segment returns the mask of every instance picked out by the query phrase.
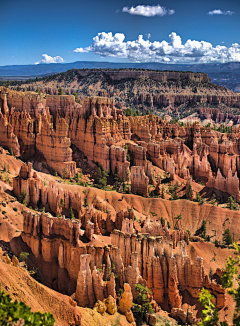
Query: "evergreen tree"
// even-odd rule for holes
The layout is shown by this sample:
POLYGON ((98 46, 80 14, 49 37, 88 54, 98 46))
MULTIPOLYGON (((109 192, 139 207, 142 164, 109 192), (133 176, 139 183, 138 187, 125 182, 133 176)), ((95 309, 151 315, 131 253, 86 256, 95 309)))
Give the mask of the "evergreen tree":
POLYGON ((192 186, 191 183, 188 187, 187 192, 187 198, 190 200, 192 200, 193 193, 192 190, 192 186))
POLYGON ((79 180, 79 173, 77 172, 74 176, 74 179, 78 184, 79 180))
POLYGON ((205 239, 206 237, 206 220, 203 218, 202 226, 200 227, 196 233, 196 235, 198 235, 203 238, 205 239))
POLYGON ((137 293, 136 302, 138 303, 133 303, 132 310, 137 323, 137 325, 141 325, 143 320, 146 315, 146 314, 150 314, 154 312, 150 303, 150 301, 148 298, 148 293, 151 294, 151 292, 146 286, 139 284, 135 284, 135 290, 137 293))
POLYGON ((180 214, 175 217, 173 218, 176 220, 177 220, 175 225, 174 228, 174 229, 179 230, 179 221, 182 220, 182 214, 180 214))
POLYGON ((196 201, 200 203, 202 203, 202 198, 200 194, 198 192, 196 196, 196 201))
POLYGON ((223 236, 223 240, 226 246, 227 245, 231 245, 233 243, 231 235, 230 230, 228 227, 224 232, 223 236))
POLYGON ((177 191, 179 187, 178 183, 174 184, 174 185, 169 187, 169 191, 171 195, 171 196, 170 200, 176 200, 180 197, 178 197, 177 191))
POLYGON ((66 168, 64 167, 63 171, 62 172, 62 178, 65 179, 66 179, 67 175, 67 173, 68 173, 66 168))
POLYGON ((21 203, 26 206, 27 204, 26 200, 27 194, 25 189, 23 189, 21 193, 21 194, 18 199, 19 203, 21 203))
POLYGON ((128 108, 125 110, 124 111, 125 116, 133 116, 133 110, 129 108, 128 108))
POLYGON ((161 223, 163 227, 165 224, 165 220, 162 216, 161 219, 161 223))
POLYGON ((234 198, 231 196, 228 198, 228 208, 231 210, 236 210, 237 208, 236 202, 234 198))
POLYGON ((219 322, 218 312, 216 309, 214 304, 213 303, 213 298, 209 291, 203 288, 199 296, 199 300, 202 305, 205 309, 203 309, 202 314, 202 321, 197 325, 202 326, 216 326, 220 325, 219 322))
POLYGON ((103 172, 99 166, 98 171, 97 182, 99 186, 100 189, 105 189, 105 188, 107 184, 107 179, 109 175, 108 176, 108 172, 109 171, 105 170, 103 172))
POLYGON ((165 193, 164 195, 165 191, 165 189, 162 185, 162 189, 161 198, 164 199, 165 199, 165 193))
POLYGON ((60 86, 58 90, 58 95, 63 95, 63 90, 60 86))
POLYGON ((25 304, 24 302, 12 301, 11 297, 7 294, 0 288, 0 325, 5 326, 15 325, 38 326, 53 326, 55 322, 54 316, 50 313, 32 312, 30 307, 25 304))
POLYGON ((69 212, 70 214, 70 218, 74 220, 75 218, 72 207, 70 206, 69 212))

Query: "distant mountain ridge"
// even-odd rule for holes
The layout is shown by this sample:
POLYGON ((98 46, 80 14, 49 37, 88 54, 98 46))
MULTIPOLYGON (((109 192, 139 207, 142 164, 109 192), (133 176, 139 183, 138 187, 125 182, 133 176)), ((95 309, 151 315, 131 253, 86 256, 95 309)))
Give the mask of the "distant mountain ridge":
POLYGON ((165 64, 152 62, 146 63, 119 63, 105 62, 83 61, 78 61, 71 63, 55 63, 49 64, 27 65, 16 65, 0 66, 0 77, 5 77, 11 79, 11 77, 19 77, 28 76, 41 77, 52 74, 63 72, 72 69, 80 69, 109 68, 116 69, 129 68, 159 70, 182 71, 202 72, 208 74, 214 84, 226 87, 236 92, 240 92, 240 62, 219 63, 201 64, 165 64))

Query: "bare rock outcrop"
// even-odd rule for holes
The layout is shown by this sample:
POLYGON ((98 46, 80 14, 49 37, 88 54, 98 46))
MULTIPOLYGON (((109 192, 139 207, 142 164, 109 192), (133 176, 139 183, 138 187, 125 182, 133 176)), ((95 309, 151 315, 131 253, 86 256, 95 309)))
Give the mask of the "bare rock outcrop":
POLYGON ((133 166, 131 169, 131 192, 135 194, 141 195, 147 197, 148 195, 148 190, 149 178, 145 175, 144 168, 139 166, 133 166))
POLYGON ((125 283, 124 286, 124 291, 121 296, 119 300, 119 311, 126 316, 127 319, 130 324, 135 325, 135 323, 132 311, 131 312, 131 308, 133 304, 133 296, 132 294, 130 285, 127 283, 125 283))
MULTIPOLYGON (((135 285, 139 283, 147 286, 152 293, 151 303, 155 311, 159 311, 159 306, 169 311, 173 308, 181 309, 183 292, 188 291, 190 300, 196 300, 203 286, 209 289, 216 299, 216 306, 220 309, 225 305, 225 290, 219 285, 211 282, 204 274, 202 258, 197 257, 192 262, 187 253, 186 241, 189 239, 183 231, 169 231, 166 224, 161 231, 163 236, 152 236, 148 233, 129 234, 116 230, 111 234, 111 245, 97 246, 82 242, 82 237, 86 231, 81 230, 81 221, 62 218, 55 218, 46 213, 36 214, 24 211, 24 229, 22 235, 22 239, 31 249, 38 262, 39 266, 43 275, 45 284, 52 287, 56 287, 59 291, 70 295, 76 291, 76 299, 79 305, 85 307, 93 307, 98 302, 95 308, 103 312, 102 302, 110 296, 116 300, 116 289, 123 288, 124 283, 128 283, 128 288, 123 298, 130 301, 130 297, 136 298, 135 285), (131 288, 131 296, 129 293, 131 288)), ((132 316, 122 305, 128 319, 132 321, 132 316)))

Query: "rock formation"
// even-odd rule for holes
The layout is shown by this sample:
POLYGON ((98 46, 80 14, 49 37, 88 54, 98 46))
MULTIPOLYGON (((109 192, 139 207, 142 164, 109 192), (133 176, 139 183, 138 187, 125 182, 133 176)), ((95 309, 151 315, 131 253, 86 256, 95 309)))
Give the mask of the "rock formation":
POLYGON ((0 124, 2 124, 3 136, 0 141, 0 145, 13 149, 14 154, 28 160, 31 159, 34 167, 41 170, 47 166, 49 172, 55 172, 65 177, 72 177, 76 172, 76 164, 73 160, 71 146, 74 145, 75 150, 87 157, 88 161, 96 162, 102 169, 124 181, 128 181, 130 176, 132 193, 144 196, 148 196, 148 184, 156 186, 151 169, 155 166, 169 173, 169 179, 174 181, 176 175, 187 181, 190 175, 193 176, 193 180, 209 180, 208 186, 222 191, 232 195, 238 200, 239 158, 240 152, 239 139, 240 132, 236 127, 231 134, 223 134, 214 131, 209 127, 205 129, 196 123, 182 128, 177 124, 170 124, 156 116, 151 115, 140 117, 125 117, 120 109, 115 108, 113 99, 100 97, 84 98, 81 104, 74 102, 73 96, 64 96, 48 95, 44 98, 31 92, 25 94, 3 89, 1 93, 1 109, 0 124), (229 181, 219 183, 212 181, 219 168, 223 177, 229 181), (230 168, 234 177, 234 181, 229 174, 230 168), (234 182, 234 190, 231 188, 234 182))
POLYGON ((192 263, 186 249, 187 233, 176 231, 169 232, 166 225, 162 231, 162 236, 151 236, 145 233, 131 234, 115 230, 111 235, 111 245, 99 247, 82 242, 84 234, 79 220, 74 221, 63 218, 55 218, 46 213, 34 214, 25 210, 24 215, 24 230, 22 234, 22 239, 31 249, 38 262, 38 266, 43 274, 45 283, 63 293, 70 294, 76 292, 76 300, 80 306, 93 307, 97 303, 96 309, 102 309, 102 302, 110 296, 116 298, 116 289, 124 287, 125 291, 122 296, 123 301, 120 305, 129 320, 132 320, 130 314, 126 312, 130 309, 129 304, 124 308, 131 292, 136 296, 135 284, 145 284, 151 291, 156 302, 153 306, 156 310, 157 305, 169 311, 173 308, 181 309, 182 301, 182 295, 186 290, 191 298, 197 298, 202 287, 207 287, 216 298, 216 306, 220 309, 224 306, 225 298, 225 292, 219 285, 210 282, 208 278, 204 276, 203 263, 202 258, 198 257, 192 263))
POLYGON ((131 191, 132 193, 148 197, 148 188, 149 178, 145 175, 144 168, 139 166, 133 166, 131 169, 131 191))
MULTIPOLYGON (((165 72, 153 70, 117 69, 106 70, 87 69, 73 70, 58 75, 47 77, 40 81, 30 84, 22 85, 20 89, 27 89, 30 91, 35 91, 39 88, 45 95, 47 100, 50 94, 57 94, 59 85, 63 88, 66 94, 72 94, 77 90, 81 95, 90 96, 88 95, 105 97, 111 100, 111 97, 117 96, 120 100, 115 104, 125 107, 129 107, 129 103, 135 106, 136 104, 140 107, 163 111, 163 109, 176 110, 176 112, 181 104, 202 104, 217 105, 221 104, 234 107, 239 107, 240 103, 239 95, 223 87, 212 84, 210 79, 207 75, 202 73, 182 72, 177 72, 173 71, 165 72)), ((80 101, 84 104, 83 96, 80 101)))
POLYGON ((124 291, 121 296, 119 300, 119 311, 126 316, 127 319, 129 323, 135 324, 133 314, 131 310, 131 308, 133 304, 133 296, 131 290, 131 286, 130 288, 129 284, 125 283, 124 286, 124 291))
POLYGON ((239 202, 240 200, 239 182, 239 178, 237 176, 237 172, 233 175, 231 168, 228 171, 228 173, 226 178, 223 177, 219 168, 216 176, 213 176, 211 172, 210 172, 208 181, 206 185, 207 187, 212 188, 226 192, 231 195, 239 202))

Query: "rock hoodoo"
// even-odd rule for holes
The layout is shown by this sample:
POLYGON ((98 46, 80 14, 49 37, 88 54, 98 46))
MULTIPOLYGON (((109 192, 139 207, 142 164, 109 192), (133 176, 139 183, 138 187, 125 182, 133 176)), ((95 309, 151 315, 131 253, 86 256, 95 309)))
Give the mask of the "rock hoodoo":
POLYGON ((135 296, 135 284, 145 284, 153 292, 153 298, 159 306, 166 310, 180 309, 183 302, 183 294, 187 290, 189 298, 197 299, 202 287, 208 288, 216 298, 216 306, 220 309, 224 306, 225 298, 225 291, 218 285, 210 282, 208 278, 204 276, 203 263, 202 258, 197 257, 193 263, 188 256, 187 249, 188 238, 186 233, 178 231, 171 231, 162 229, 162 235, 154 236, 145 233, 131 234, 115 230, 111 234, 111 244, 99 247, 84 242, 84 230, 81 230, 81 222, 77 220, 73 221, 63 218, 55 218, 46 213, 40 214, 24 211, 24 230, 22 234, 22 239, 31 249, 38 262, 38 266, 43 274, 45 283, 63 293, 70 294, 76 292, 76 299, 79 305, 93 307, 98 300, 102 301, 110 296, 116 298, 116 289, 124 287, 125 291, 122 296, 123 313, 127 315, 130 321, 131 317, 126 306, 125 297, 129 299, 130 291, 135 296))
POLYGON ((7 90, 1 92, 1 104, 0 121, 3 131, 3 136, 0 140, 0 145, 7 147, 12 150, 15 155, 31 161, 38 170, 55 172, 65 177, 72 177, 76 172, 76 163, 73 159, 72 152, 73 145, 75 152, 81 153, 89 160, 97 163, 101 168, 127 182, 131 181, 132 193, 147 196, 149 184, 154 185, 152 167, 155 166, 169 173, 169 179, 174 181, 176 175, 186 181, 191 174, 194 180, 202 180, 208 181, 207 186, 229 194, 239 201, 239 160, 240 150, 238 141, 240 133, 238 128, 233 129, 232 134, 223 134, 201 126, 196 123, 182 127, 177 124, 170 124, 156 116, 151 115, 147 116, 125 117, 120 109, 115 108, 113 99, 100 97, 84 98, 81 105, 73 101, 74 96, 68 95, 62 96, 48 95, 44 98, 30 93, 25 94, 7 90), (220 179, 220 175, 227 180, 220 179), (217 177, 219 181, 214 181, 217 177))

